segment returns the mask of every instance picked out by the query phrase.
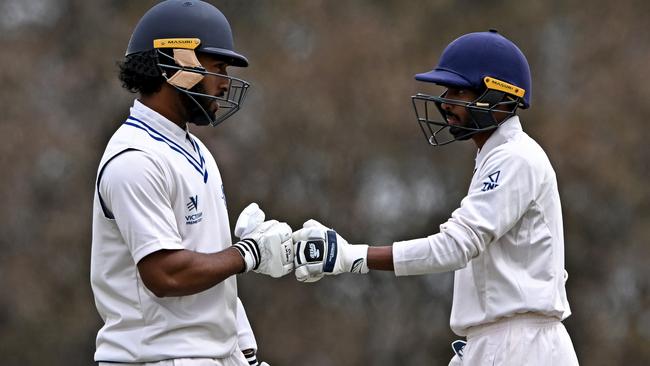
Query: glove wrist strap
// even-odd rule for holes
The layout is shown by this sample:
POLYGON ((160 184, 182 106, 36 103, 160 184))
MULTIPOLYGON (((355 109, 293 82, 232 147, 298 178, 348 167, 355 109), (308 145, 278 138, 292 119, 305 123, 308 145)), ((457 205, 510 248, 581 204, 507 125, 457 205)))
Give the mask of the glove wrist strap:
POLYGON ((346 255, 348 262, 349 266, 348 268, 351 273, 359 273, 364 274, 369 272, 368 264, 367 261, 368 245, 364 244, 357 244, 355 245, 349 245, 346 251, 346 255))
POLYGON ((256 241, 250 238, 246 238, 248 239, 243 239, 232 245, 240 254, 244 260, 245 264, 245 270, 242 272, 248 272, 255 269, 259 266, 260 258, 260 253, 258 245, 256 241))
POLYGON ((259 366, 259 364, 255 353, 250 354, 246 355, 245 356, 245 357, 247 361, 250 366, 259 366))

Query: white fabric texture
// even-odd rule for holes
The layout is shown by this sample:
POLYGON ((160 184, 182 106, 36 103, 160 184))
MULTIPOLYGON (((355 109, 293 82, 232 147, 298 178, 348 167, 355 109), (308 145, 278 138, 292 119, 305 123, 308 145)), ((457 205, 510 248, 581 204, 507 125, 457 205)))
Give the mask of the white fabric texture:
MULTIPOLYGON (((153 362, 141 363, 122 363, 118 365, 127 366, 249 366, 249 364, 241 352, 236 352, 232 355, 225 358, 183 358, 171 359, 153 362)), ((115 366, 119 364, 104 362, 99 362, 97 366, 115 366)))
POLYGON ((492 322, 519 313, 534 312, 564 320, 571 314, 565 290, 564 244, 561 208, 555 173, 543 149, 523 131, 518 117, 514 116, 503 123, 489 138, 477 155, 475 170, 467 195, 448 221, 440 225, 440 232, 430 237, 394 243, 393 250, 395 273, 399 276, 451 271, 455 271, 454 295, 450 325, 455 334, 464 335, 469 327, 492 322))
POLYGON ((102 158, 98 172, 103 171, 95 196, 93 215, 93 233, 91 259, 91 282, 97 309, 105 324, 97 334, 95 360, 132 363, 191 357, 226 358, 237 352, 236 303, 237 290, 235 275, 207 290, 191 296, 158 298, 143 285, 136 263, 149 254, 162 249, 185 249, 203 253, 214 253, 228 248, 232 243, 221 176, 213 157, 197 138, 139 102, 135 101, 130 117, 113 135, 102 158), (104 202, 104 210, 99 199, 100 195, 104 202), (127 149, 136 150, 121 153, 127 149))
POLYGON ((241 350, 245 350, 252 349, 257 351, 257 345, 256 340, 249 321, 244 307, 240 299, 237 297, 237 310, 236 314, 237 322, 237 327, 238 345, 241 350))
POLYGON ((557 318, 552 318, 525 314, 502 320, 496 323, 478 327, 478 329, 471 329, 468 335, 467 344, 464 349, 462 361, 459 362, 458 357, 454 356, 450 365, 493 366, 549 366, 578 366, 578 361, 571 340, 564 326, 557 318))

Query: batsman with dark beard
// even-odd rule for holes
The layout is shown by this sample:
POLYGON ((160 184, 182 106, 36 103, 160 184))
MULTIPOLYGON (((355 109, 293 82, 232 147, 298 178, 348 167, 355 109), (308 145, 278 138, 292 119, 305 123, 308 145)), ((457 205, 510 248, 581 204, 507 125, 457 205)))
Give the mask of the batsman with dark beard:
POLYGON ((256 365, 256 344, 242 305, 238 300, 235 274, 253 271, 277 278, 293 270, 291 230, 287 224, 265 219, 264 214, 256 204, 249 205, 239 217, 234 234, 242 240, 232 244, 223 184, 217 164, 207 149, 189 130, 188 124, 216 126, 239 110, 249 86, 248 82, 228 76, 228 66, 247 67, 248 59, 234 51, 230 25, 222 13, 212 5, 201 1, 167 0, 151 8, 135 27, 120 69, 120 79, 127 90, 139 93, 126 120, 117 130, 108 143, 98 169, 94 202, 91 265, 91 281, 97 309, 104 323, 97 336, 95 359, 100 365, 129 364, 137 365, 240 366, 256 365))

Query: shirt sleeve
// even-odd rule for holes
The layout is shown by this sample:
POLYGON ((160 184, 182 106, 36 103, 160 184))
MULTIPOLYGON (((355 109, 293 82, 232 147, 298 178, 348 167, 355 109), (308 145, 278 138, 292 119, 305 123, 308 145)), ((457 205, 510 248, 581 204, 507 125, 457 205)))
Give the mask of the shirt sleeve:
POLYGON ((467 196, 461 202, 460 207, 453 212, 450 219, 440 226, 440 232, 426 238, 397 242, 393 244, 393 259, 396 276, 452 271, 465 267, 469 261, 484 251, 488 245, 498 239, 512 228, 520 219, 534 200, 536 185, 533 169, 528 161, 523 157, 504 150, 496 150, 487 157, 485 162, 476 172, 467 196))
POLYGON ((237 296, 237 312, 236 310, 237 327, 238 343, 240 350, 255 349, 253 350, 257 351, 257 345, 256 340, 241 300, 237 296))
POLYGON ((170 187, 163 168, 148 155, 140 151, 129 151, 114 158, 107 164, 98 187, 106 206, 112 213, 118 228, 136 263, 149 254, 159 250, 168 249, 184 249, 178 229, 170 198, 170 187))

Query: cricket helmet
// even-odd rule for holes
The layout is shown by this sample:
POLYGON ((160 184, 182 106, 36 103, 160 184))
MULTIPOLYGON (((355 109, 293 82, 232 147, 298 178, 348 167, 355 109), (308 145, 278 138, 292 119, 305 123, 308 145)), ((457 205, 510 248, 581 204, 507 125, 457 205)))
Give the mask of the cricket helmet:
POLYGON ((445 48, 435 69, 431 71, 414 75, 416 80, 453 88, 468 89, 478 92, 480 96, 476 100, 469 102, 445 98, 444 92, 440 97, 419 93, 412 98, 420 126, 430 144, 435 146, 458 140, 464 140, 479 132, 497 128, 499 124, 494 118, 493 113, 505 113, 514 115, 518 107, 524 109, 530 107, 532 83, 530 70, 526 57, 515 44, 494 30, 470 33, 456 39, 445 48), (470 126, 452 126, 446 122, 440 122, 429 119, 428 106, 429 101, 434 104, 445 119, 445 113, 441 108, 442 103, 466 106, 473 120, 470 126), (454 137, 451 141, 438 142, 438 133, 448 128, 454 137), (509 107, 507 112, 496 108, 504 105, 509 107))
POLYGON ((248 59, 234 50, 232 31, 229 23, 224 15, 215 7, 207 2, 196 0, 167 0, 159 3, 147 11, 137 24, 131 36, 126 52, 126 57, 156 50, 157 65, 166 81, 192 101, 195 107, 202 111, 198 120, 188 121, 199 125, 210 124, 215 126, 239 110, 250 84, 243 80, 224 75, 207 72, 197 59, 196 52, 215 55, 231 66, 248 67, 248 59), (228 80, 228 91, 222 96, 214 96, 203 93, 198 85, 203 78, 210 75, 221 77, 228 80), (214 115, 206 111, 206 98, 218 100, 219 108, 214 115))
POLYGON ((135 27, 127 48, 126 55, 155 49, 154 41, 170 39, 197 39, 201 41, 194 51, 208 53, 223 57, 230 60, 229 64, 233 66, 244 67, 248 66, 248 59, 234 50, 232 31, 228 21, 221 11, 212 5, 203 1, 193 0, 167 0, 156 5, 146 12, 135 27))

